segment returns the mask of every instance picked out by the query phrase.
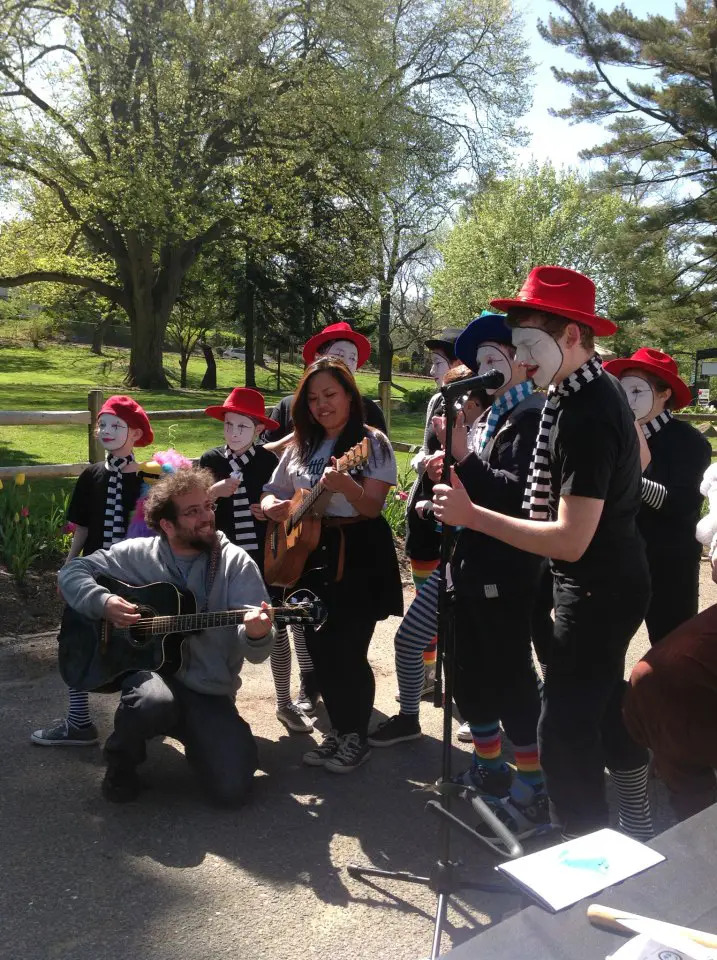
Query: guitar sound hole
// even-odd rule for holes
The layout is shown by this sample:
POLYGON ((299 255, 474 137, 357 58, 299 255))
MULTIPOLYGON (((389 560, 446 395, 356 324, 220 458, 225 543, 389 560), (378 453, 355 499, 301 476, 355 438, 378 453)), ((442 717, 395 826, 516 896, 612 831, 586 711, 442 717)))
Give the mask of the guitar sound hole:
MULTIPOLYGON (((131 643, 135 646, 140 647, 145 646, 153 642, 154 636, 150 629, 139 626, 129 627, 129 638, 131 643)), ((156 617, 161 615, 156 610, 150 607, 139 605, 139 611, 140 615, 143 619, 156 617)))

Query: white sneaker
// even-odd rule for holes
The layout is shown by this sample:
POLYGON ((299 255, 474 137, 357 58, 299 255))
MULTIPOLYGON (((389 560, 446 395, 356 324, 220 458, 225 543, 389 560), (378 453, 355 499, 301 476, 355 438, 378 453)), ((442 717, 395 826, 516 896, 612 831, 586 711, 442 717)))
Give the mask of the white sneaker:
POLYGON ((460 742, 471 743, 473 739, 469 723, 465 722, 459 726, 456 736, 460 742))

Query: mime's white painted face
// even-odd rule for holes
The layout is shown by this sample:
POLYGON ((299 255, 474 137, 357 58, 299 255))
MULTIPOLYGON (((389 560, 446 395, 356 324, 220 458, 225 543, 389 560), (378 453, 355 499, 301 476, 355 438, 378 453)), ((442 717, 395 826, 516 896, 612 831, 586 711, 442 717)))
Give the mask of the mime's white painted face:
POLYGON ((341 360, 348 368, 352 373, 356 372, 358 364, 358 349, 353 342, 345 340, 338 340, 331 343, 327 349, 323 354, 317 354, 315 359, 319 359, 320 356, 330 356, 341 360))
POLYGON ((224 416, 224 436, 227 446, 235 453, 240 455, 249 448, 254 440, 257 428, 253 420, 247 416, 240 414, 229 412, 224 416))
POLYGON ((127 441, 129 432, 129 428, 126 422, 117 416, 107 413, 102 413, 97 420, 97 435, 104 448, 109 451, 114 451, 119 450, 124 447, 127 441))

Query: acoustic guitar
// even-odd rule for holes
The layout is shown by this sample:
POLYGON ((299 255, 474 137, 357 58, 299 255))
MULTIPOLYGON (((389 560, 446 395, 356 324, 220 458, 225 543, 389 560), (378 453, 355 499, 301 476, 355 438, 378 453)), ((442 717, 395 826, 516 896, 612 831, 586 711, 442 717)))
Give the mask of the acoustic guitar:
MULTIPOLYGON (((64 681, 72 688, 97 692, 112 692, 120 689, 124 676, 139 671, 154 671, 166 677, 175 673, 182 664, 184 636, 198 631, 242 624, 246 613, 258 608, 250 607, 227 611, 199 613, 194 595, 191 591, 179 589, 170 582, 159 582, 144 586, 132 586, 107 576, 98 576, 97 583, 138 606, 141 619, 132 627, 118 627, 105 619, 96 620, 86 617, 68 606, 64 610, 59 636, 59 668, 64 681)), ((308 590, 300 590, 287 599, 286 605, 267 609, 267 614, 277 624, 303 623, 319 627, 326 618, 326 612, 318 598, 308 590)))
MULTIPOLYGON (((291 513, 285 521, 268 521, 264 560, 264 577, 267 584, 285 587, 292 587, 300 579, 308 557, 318 545, 321 535, 321 518, 327 507, 332 494, 318 483, 311 489, 298 489, 291 500, 291 513)), ((362 467, 368 462, 370 449, 367 437, 346 452, 336 463, 336 471, 343 473, 362 467)))

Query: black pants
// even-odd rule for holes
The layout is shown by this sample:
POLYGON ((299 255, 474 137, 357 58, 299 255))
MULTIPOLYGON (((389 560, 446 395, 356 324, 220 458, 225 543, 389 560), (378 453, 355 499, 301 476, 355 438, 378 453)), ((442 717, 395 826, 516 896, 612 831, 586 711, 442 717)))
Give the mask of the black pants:
POLYGON ((258 761, 257 747, 249 726, 238 713, 233 698, 199 693, 172 679, 165 680, 155 673, 144 671, 127 676, 123 684, 121 697, 115 716, 115 728, 103 749, 108 764, 132 769, 146 759, 146 741, 156 736, 170 735, 184 744, 187 760, 212 800, 222 805, 239 806, 245 801, 250 791, 258 761))
POLYGON ((676 550, 671 553, 658 553, 648 549, 648 558, 652 588, 651 600, 645 617, 650 643, 653 645, 679 626, 694 617, 698 611, 699 587, 699 568, 701 553, 701 545, 696 544, 688 550, 676 550))
POLYGON ((455 598, 456 654, 454 685, 454 697, 462 717, 473 725, 501 721, 507 736, 515 745, 524 746, 536 743, 538 722, 541 706, 536 674, 532 663, 530 616, 532 605, 530 597, 497 584, 498 596, 485 597, 485 588, 477 583, 471 593, 457 590, 455 598))
POLYGON ((327 621, 318 632, 308 627, 305 632, 306 645, 314 667, 319 688, 333 728, 340 734, 358 733, 362 740, 366 738, 375 696, 375 680, 367 656, 376 621, 372 614, 367 615, 357 608, 355 600, 351 605, 330 604, 327 621))
POLYGON ((553 577, 549 562, 546 558, 541 564, 535 594, 531 620, 531 630, 534 649, 540 665, 546 664, 552 642, 553 626, 552 612, 553 608, 553 577))
POLYGON ((647 764, 647 751, 635 743, 627 732, 622 715, 625 655, 630 641, 642 620, 649 601, 649 582, 645 568, 611 580, 588 585, 557 577, 554 586, 555 625, 548 660, 539 730, 539 748, 553 819, 568 834, 581 834, 606 826, 609 821, 605 794, 604 767, 623 772, 647 764))

